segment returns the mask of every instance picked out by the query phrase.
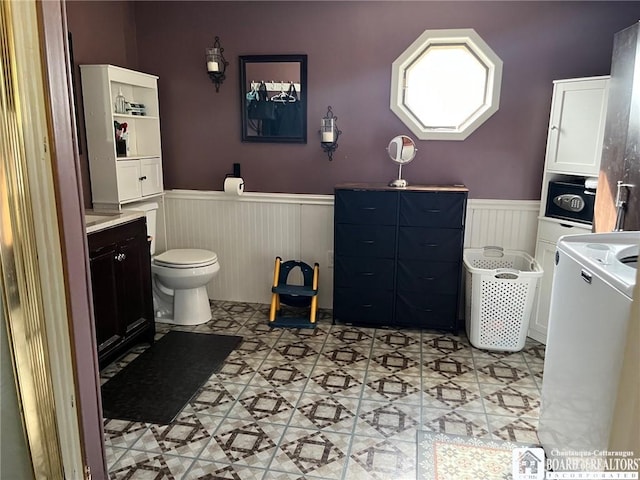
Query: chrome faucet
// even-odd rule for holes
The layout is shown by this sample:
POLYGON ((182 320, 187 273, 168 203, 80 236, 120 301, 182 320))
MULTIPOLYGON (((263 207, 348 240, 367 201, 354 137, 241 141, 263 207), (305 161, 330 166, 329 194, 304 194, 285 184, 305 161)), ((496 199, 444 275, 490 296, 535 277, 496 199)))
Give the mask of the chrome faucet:
POLYGON ((616 212, 616 220, 615 224, 614 231, 623 231, 624 223, 624 219, 628 200, 629 192, 630 187, 631 188, 635 186, 632 184, 626 184, 621 181, 617 181, 617 191, 615 204, 616 212), (622 191, 623 187, 625 189, 624 200, 623 198, 622 191))

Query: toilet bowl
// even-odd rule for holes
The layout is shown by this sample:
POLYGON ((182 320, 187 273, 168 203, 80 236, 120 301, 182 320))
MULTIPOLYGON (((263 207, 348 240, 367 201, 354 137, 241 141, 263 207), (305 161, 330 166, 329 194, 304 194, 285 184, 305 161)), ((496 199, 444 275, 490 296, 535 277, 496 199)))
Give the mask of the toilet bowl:
POLYGON ((220 269, 216 253, 207 250, 197 249, 171 249, 152 258, 151 266, 153 286, 153 298, 156 321, 181 325, 198 325, 211 320, 211 311, 206 286, 213 278, 220 269))
POLYGON ((157 214, 159 207, 158 202, 138 202, 129 205, 129 209, 144 212, 146 217, 147 231, 150 240, 153 303, 156 321, 181 325, 198 325, 211 320, 211 313, 206 286, 220 269, 216 253, 208 250, 200 249, 171 249, 156 255, 157 214))

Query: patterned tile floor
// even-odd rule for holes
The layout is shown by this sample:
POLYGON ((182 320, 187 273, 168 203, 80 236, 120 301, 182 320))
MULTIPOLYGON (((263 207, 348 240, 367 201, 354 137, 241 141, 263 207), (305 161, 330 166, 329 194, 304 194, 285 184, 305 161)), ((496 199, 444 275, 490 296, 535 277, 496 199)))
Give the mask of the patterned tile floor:
MULTIPOLYGON (((537 443, 536 430, 540 401, 544 346, 530 339, 520 353, 487 352, 473 348, 465 337, 429 331, 364 328, 331 324, 331 311, 320 311, 316 330, 272 329, 267 325, 268 305, 213 301, 213 319, 204 325, 179 328, 187 331, 241 335, 245 341, 228 358, 220 372, 213 375, 169 426, 104 419, 107 460, 111 479, 265 479, 359 479, 398 480, 416 478, 416 430, 420 429, 472 436, 537 443)), ((146 348, 140 345, 101 372, 103 383, 146 348)), ((158 337, 175 327, 158 323, 158 337)))

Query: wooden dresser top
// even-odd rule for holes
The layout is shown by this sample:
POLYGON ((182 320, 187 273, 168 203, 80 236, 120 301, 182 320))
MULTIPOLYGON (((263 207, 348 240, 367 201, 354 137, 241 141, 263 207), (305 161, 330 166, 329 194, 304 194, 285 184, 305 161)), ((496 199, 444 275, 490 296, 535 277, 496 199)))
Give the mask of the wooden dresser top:
POLYGON ((390 191, 413 191, 420 192, 418 191, 431 192, 468 192, 468 188, 463 185, 410 185, 403 188, 391 187, 385 184, 379 183, 343 183, 335 186, 335 189, 367 190, 390 191))

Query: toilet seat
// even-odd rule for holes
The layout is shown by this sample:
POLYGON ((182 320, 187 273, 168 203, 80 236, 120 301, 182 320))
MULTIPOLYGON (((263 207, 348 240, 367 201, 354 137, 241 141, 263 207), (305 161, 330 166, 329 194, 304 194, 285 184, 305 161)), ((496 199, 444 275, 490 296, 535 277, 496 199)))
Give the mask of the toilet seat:
POLYGON ((160 266, 175 268, 195 268, 208 266, 217 262, 217 256, 215 252, 201 249, 173 249, 165 252, 154 257, 153 263, 160 266))

